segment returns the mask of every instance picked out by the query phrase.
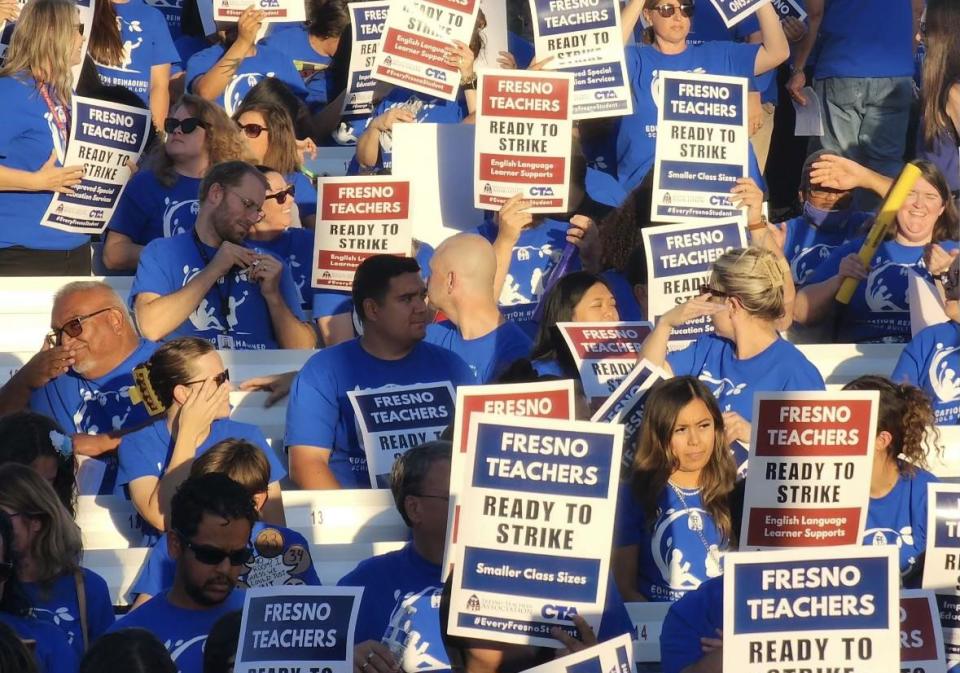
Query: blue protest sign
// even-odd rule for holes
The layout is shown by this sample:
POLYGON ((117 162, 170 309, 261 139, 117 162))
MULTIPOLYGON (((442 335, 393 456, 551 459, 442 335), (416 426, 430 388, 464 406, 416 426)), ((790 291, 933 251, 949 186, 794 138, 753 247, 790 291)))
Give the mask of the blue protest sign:
POLYGON ((792 18, 803 22, 807 18, 807 13, 799 3, 794 0, 771 0, 772 5, 776 11, 778 16, 781 20, 788 18, 792 18))
POLYGON ((349 3, 348 8, 351 13, 352 39, 348 84, 341 113, 343 116, 368 115, 373 111, 373 94, 376 82, 372 77, 372 71, 389 4, 380 0, 349 3))
POLYGON ((739 23, 759 10, 762 5, 767 4, 768 0, 710 0, 723 20, 726 27, 729 28, 739 23))

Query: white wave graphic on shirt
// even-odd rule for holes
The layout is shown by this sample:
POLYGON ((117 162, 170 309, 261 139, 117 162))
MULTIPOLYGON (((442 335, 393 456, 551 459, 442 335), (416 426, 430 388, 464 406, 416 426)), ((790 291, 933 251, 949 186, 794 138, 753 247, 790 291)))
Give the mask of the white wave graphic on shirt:
POLYGON ((800 245, 795 246, 793 250, 794 257, 790 264, 791 270, 795 281, 799 283, 805 283, 809 277, 831 253, 835 247, 824 244, 817 244, 803 250, 800 245))
POLYGON ((232 116, 250 90, 260 81, 269 77, 276 77, 275 72, 268 72, 266 73, 247 73, 234 77, 227 86, 223 96, 225 109, 228 116, 232 116))
POLYGON ((864 284, 865 299, 868 309, 872 312, 909 312, 909 301, 907 295, 907 278, 915 264, 900 264, 892 262, 885 262, 870 271, 864 284))
POLYGON ((185 213, 185 208, 195 221, 196 216, 199 211, 199 201, 195 199, 180 201, 171 200, 170 197, 164 197, 164 204, 165 208, 162 219, 163 237, 169 237, 184 233, 192 229, 192 223, 190 226, 185 222, 181 224, 181 218, 185 213))
POLYGON ((960 400, 960 373, 955 366, 948 362, 948 358, 960 352, 960 346, 949 348, 945 347, 943 343, 937 343, 936 353, 932 359, 928 372, 930 384, 936 397, 943 402, 948 402, 960 400))
MULTIPOLYGON (((236 313, 238 307, 246 301, 249 294, 248 290, 244 290, 242 296, 238 299, 231 294, 227 299, 228 303, 226 319, 227 325, 223 325, 218 316, 218 306, 211 304, 207 298, 202 299, 196 310, 189 315, 189 319, 192 325, 199 331, 214 329, 220 331, 226 330, 240 334, 246 334, 246 332, 237 332, 236 328, 238 321, 236 313)), ((183 287, 202 270, 185 265, 182 270, 184 277, 182 284, 183 287)), ((246 280, 245 274, 235 273, 233 284, 246 280)))
POLYGON ((722 571, 717 561, 720 557, 719 547, 712 543, 706 551, 702 562, 694 566, 692 561, 684 557, 684 549, 704 550, 703 542, 698 531, 702 533, 704 522, 711 520, 707 511, 697 506, 686 509, 669 510, 656 522, 651 542, 651 550, 654 562, 658 570, 671 589, 678 591, 685 591, 697 588, 701 582, 720 575, 722 571))

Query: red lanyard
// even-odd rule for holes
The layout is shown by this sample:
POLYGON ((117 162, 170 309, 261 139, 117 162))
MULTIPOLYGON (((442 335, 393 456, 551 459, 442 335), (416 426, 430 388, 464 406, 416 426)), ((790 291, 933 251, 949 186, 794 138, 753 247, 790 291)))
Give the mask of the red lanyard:
POLYGON ((70 121, 69 112, 64 105, 56 105, 49 93, 47 84, 43 83, 38 83, 38 90, 50 112, 59 134, 61 142, 61 147, 65 153, 68 139, 68 128, 70 121))

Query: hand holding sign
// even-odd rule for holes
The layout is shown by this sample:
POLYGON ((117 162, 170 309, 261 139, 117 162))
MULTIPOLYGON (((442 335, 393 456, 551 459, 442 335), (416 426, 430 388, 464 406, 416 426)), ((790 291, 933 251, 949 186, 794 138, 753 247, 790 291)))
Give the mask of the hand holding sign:
POLYGON ((55 152, 51 152, 50 156, 43 166, 32 174, 31 179, 32 191, 51 191, 69 194, 74 194, 73 187, 80 183, 85 171, 83 165, 76 165, 61 167, 56 166, 57 157, 55 152))
POLYGON ((252 46, 256 41, 256 37, 263 21, 264 17, 264 13, 251 5, 244 10, 240 15, 238 21, 238 35, 237 40, 243 44, 248 44, 252 46))

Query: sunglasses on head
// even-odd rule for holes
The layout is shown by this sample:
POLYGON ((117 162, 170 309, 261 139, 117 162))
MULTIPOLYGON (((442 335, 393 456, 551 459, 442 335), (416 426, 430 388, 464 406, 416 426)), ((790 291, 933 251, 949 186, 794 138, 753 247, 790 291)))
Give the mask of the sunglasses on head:
POLYGON ((183 534, 178 532, 178 535, 183 543, 194 555, 199 562, 205 565, 219 565, 225 559, 229 559, 231 566, 241 566, 247 563, 252 556, 253 552, 251 548, 247 547, 229 552, 219 548, 208 545, 197 544, 191 541, 183 534))
MULTIPOLYGON (((216 385, 218 387, 230 380, 229 370, 225 368, 222 372, 212 377, 207 377, 212 379, 216 385)), ((195 380, 189 381, 182 385, 191 385, 204 382, 209 379, 197 379, 195 380)))
POLYGON ((666 19, 673 17, 678 8, 680 11, 682 16, 689 18, 694 15, 695 7, 694 3, 690 2, 688 3, 681 3, 678 5, 658 5, 652 8, 652 10, 658 12, 661 17, 666 19))
POLYGON ((83 330, 83 322, 95 316, 110 310, 115 307, 107 307, 91 313, 75 317, 65 323, 59 328, 55 328, 48 333, 48 340, 54 345, 61 346, 64 333, 73 338, 79 337, 83 330))
POLYGON ((175 132, 178 128, 185 134, 189 134, 195 131, 198 127, 206 129, 208 125, 197 117, 189 117, 181 120, 169 116, 164 123, 164 129, 166 133, 171 134, 175 132))
POLYGON ((256 123, 240 124, 238 121, 238 126, 247 138, 256 139, 264 132, 268 130, 267 127, 256 123))
POLYGON ((265 196, 265 199, 275 199, 278 204, 284 204, 288 197, 295 197, 295 185, 290 185, 285 189, 269 195, 265 196))

